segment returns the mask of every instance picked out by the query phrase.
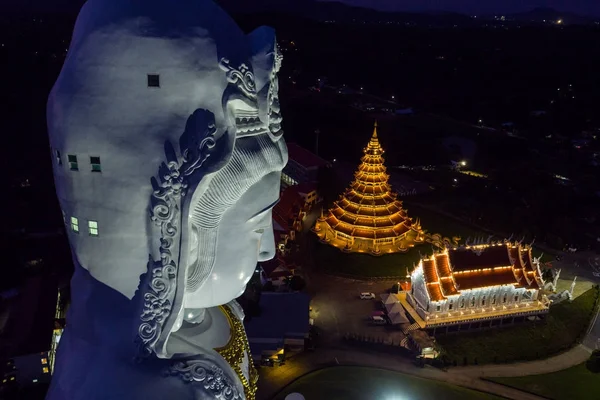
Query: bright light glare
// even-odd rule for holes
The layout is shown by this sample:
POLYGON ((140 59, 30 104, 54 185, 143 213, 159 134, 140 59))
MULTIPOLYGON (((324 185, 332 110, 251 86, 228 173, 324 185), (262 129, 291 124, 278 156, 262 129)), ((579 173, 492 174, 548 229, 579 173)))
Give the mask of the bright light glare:
POLYGON ((410 400, 409 397, 402 395, 390 395, 385 397, 384 400, 410 400))
POLYGON ((461 161, 461 165, 464 166, 468 165, 467 164, 467 162, 465 161, 461 161))

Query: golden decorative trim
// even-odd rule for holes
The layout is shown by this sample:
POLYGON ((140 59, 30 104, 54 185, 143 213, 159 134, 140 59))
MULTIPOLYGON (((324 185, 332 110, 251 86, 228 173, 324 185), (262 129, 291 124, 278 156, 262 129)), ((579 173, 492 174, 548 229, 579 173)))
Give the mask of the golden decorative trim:
POLYGON ((235 372, 242 383, 244 390, 246 400, 255 400, 256 396, 258 376, 258 372, 254 366, 249 344, 242 321, 236 316, 229 306, 225 305, 218 306, 227 318, 230 328, 231 335, 228 342, 225 346, 215 349, 229 364, 235 372), (244 355, 248 356, 248 374, 250 379, 248 380, 242 370, 244 355))

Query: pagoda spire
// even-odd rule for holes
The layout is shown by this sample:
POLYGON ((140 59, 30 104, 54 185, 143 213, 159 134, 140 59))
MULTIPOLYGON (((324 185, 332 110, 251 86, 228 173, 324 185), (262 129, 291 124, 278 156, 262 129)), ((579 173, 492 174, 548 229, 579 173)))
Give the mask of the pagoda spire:
POLYGON ((374 123, 374 128, 372 136, 373 139, 377 139, 378 138, 377 133, 377 128, 378 124, 376 119, 374 123))

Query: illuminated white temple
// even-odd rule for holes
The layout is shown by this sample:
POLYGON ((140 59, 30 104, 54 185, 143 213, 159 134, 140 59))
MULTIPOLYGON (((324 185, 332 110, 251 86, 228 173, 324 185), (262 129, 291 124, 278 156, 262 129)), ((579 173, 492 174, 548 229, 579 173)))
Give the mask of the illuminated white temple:
POLYGON ((549 302, 541 292, 544 286, 538 258, 533 258, 531 246, 506 242, 493 244, 478 244, 448 249, 421 260, 411 275, 411 290, 399 299, 420 326, 433 332, 440 329, 452 331, 473 327, 494 326, 517 317, 524 317, 548 313, 549 302))

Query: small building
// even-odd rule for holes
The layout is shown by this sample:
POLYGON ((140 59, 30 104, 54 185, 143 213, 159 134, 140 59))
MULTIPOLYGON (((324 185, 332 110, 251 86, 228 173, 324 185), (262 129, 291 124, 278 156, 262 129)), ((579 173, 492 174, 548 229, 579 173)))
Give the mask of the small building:
POLYGON ((305 215, 304 206, 304 200, 297 190, 295 186, 288 186, 282 192, 279 201, 273 209, 273 226, 275 231, 280 232, 281 235, 287 235, 286 240, 288 239, 295 240, 295 232, 302 230, 302 221, 305 215))
POLYGON ((299 184, 307 182, 318 182, 318 173, 320 169, 330 165, 330 163, 313 153, 295 143, 287 143, 288 155, 288 162, 282 172, 282 187, 285 187, 299 184))
POLYGON ((54 362, 54 356, 65 324, 64 315, 61 307, 59 293, 56 283, 52 277, 40 274, 28 279, 23 286, 11 292, 12 296, 2 296, 0 308, 0 360, 4 360, 0 366, 0 398, 16 390, 34 392, 38 386, 41 391, 43 386, 49 384, 54 362))
POLYGON ((297 185, 295 187, 296 192, 302 197, 304 201, 304 205, 305 209, 310 210, 311 208, 322 200, 317 190, 317 184, 314 182, 305 182, 297 185))
POLYGON ((497 326, 511 323, 547 313, 550 301, 540 292, 544 285, 539 260, 533 257, 531 246, 508 242, 503 243, 472 245, 448 249, 421 260, 411 275, 411 290, 398 296, 403 306, 417 323, 431 334, 497 326))
POLYGON ((284 362, 286 354, 304 351, 305 341, 309 338, 310 324, 309 315, 310 299, 308 294, 299 292, 285 293, 263 292, 259 300, 260 315, 245 321, 246 331, 251 350, 253 360, 258 363, 270 362, 270 364, 284 362))
POLYGON ((295 265, 288 266, 284 256, 279 253, 276 257, 270 260, 260 263, 260 272, 261 284, 265 284, 270 281, 275 286, 283 285, 286 279, 294 275, 295 269, 295 265))

